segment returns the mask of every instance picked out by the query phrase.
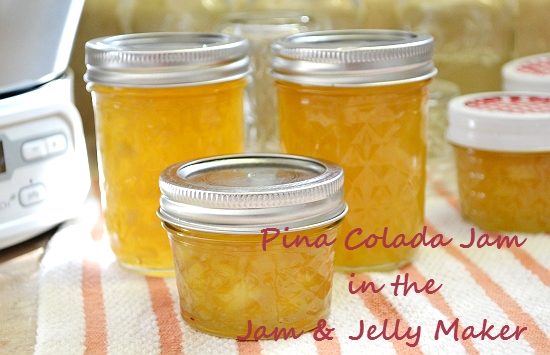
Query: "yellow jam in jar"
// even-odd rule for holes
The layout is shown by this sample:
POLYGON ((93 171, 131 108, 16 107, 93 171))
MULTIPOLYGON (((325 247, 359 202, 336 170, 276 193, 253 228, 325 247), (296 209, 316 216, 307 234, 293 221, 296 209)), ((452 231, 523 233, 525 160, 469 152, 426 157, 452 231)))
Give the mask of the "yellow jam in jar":
MULTIPOLYGON (((319 319, 327 319, 330 309, 334 246, 310 247, 303 244, 298 247, 285 248, 280 237, 268 244, 264 252, 262 245, 263 235, 227 235, 186 230, 165 223, 171 241, 176 268, 176 279, 180 297, 180 306, 182 318, 194 328, 213 335, 235 338, 239 336, 244 337, 248 332, 248 319, 252 325, 252 334, 261 326, 266 327, 268 333, 277 328, 294 329, 297 333, 315 328, 319 319)), ((335 239, 338 222, 325 227, 284 234, 290 240, 300 237, 307 236, 312 240, 325 233, 329 241, 335 239)))
POLYGON ((403 53, 395 53, 396 58, 407 51, 407 45, 420 46, 429 60, 431 47, 430 38, 399 31, 334 31, 320 32, 319 39, 293 36, 274 44, 274 51, 280 55, 273 63, 278 94, 281 146, 282 152, 310 156, 338 162, 344 169, 346 176, 344 188, 349 211, 343 222, 336 245, 335 266, 343 271, 390 270, 409 262, 415 250, 409 246, 387 247, 381 242, 384 235, 388 244, 403 233, 407 242, 423 230, 426 152, 426 124, 429 78, 435 74, 433 66, 428 65, 419 72, 403 73, 401 68, 391 66, 391 49, 385 65, 373 52, 386 50, 386 44, 402 44, 403 53), (372 63, 376 66, 390 65, 385 73, 394 71, 392 76, 378 77, 372 63), (372 234, 380 237, 376 245, 356 247, 372 234), (282 56, 296 56, 296 67, 282 56), (361 228, 362 234, 355 233, 346 242, 346 238, 355 228, 361 228), (310 71, 304 70, 305 57, 311 64, 310 71), (323 64, 333 76, 323 75, 323 64))
POLYGON ((246 43, 228 36, 196 34, 137 34, 104 38, 89 42, 87 49, 88 70, 86 79, 93 99, 97 136, 102 207, 112 248, 120 264, 128 269, 152 276, 174 275, 172 255, 168 239, 155 214, 159 199, 158 177, 165 167, 178 161, 222 154, 243 152, 243 100, 247 70, 246 43), (235 47, 235 56, 241 56, 242 62, 240 72, 224 68, 224 64, 216 63, 216 51, 223 51, 228 44, 235 47), (220 71, 210 74, 208 67, 198 74, 201 57, 205 64, 220 71), (203 43, 206 49, 202 55, 187 52, 203 43))
POLYGON ((427 82, 368 88, 337 88, 307 87, 289 83, 277 82, 280 113, 280 131, 283 152, 304 155, 336 161, 344 168, 346 175, 344 190, 349 210, 343 222, 336 248, 335 265, 356 268, 367 267, 379 269, 392 268, 410 259, 415 250, 409 247, 385 248, 380 241, 375 247, 350 250, 344 245, 346 236, 355 228, 361 228, 364 234, 352 236, 348 246, 355 246, 371 234, 382 236, 387 226, 389 241, 402 232, 410 241, 416 233, 421 232, 424 224, 424 200, 426 145, 424 108, 428 87, 427 82))
POLYGON ((333 271, 334 241, 347 208, 343 200, 343 170, 338 166, 328 162, 295 156, 272 154, 215 157, 176 164, 164 170, 160 179, 161 196, 158 214, 170 238, 176 269, 176 276, 182 317, 192 328, 217 336, 253 340, 270 338, 277 339, 281 331, 297 335, 316 327, 319 321, 329 317, 333 271))
POLYGON ((460 206, 463 217, 477 226, 487 230, 526 232, 534 233, 550 231, 550 139, 550 95, 521 92, 496 92, 466 95, 451 100, 449 108, 449 125, 447 136, 454 147, 457 167, 457 176, 460 199, 460 206))
POLYGON ((516 153, 487 151, 455 146, 461 211, 464 217, 480 227, 489 230, 533 232, 531 233, 550 231, 550 151, 538 153, 516 153))
POLYGON ((243 151, 243 133, 242 116, 243 108, 242 103, 245 78, 234 81, 200 86, 150 89, 134 88, 117 88, 92 85, 99 153, 102 202, 106 226, 114 253, 121 264, 132 269, 147 269, 154 273, 156 269, 173 269, 173 261, 169 243, 155 213, 158 206, 158 177, 166 166, 178 161, 220 154, 238 153, 243 151))

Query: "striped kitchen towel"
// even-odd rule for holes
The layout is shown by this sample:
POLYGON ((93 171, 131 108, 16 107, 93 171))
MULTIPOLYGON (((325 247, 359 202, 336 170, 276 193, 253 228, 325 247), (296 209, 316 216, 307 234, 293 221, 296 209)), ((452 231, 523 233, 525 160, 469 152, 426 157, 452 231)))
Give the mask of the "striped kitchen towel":
MULTIPOLYGON (((41 264, 35 355, 124 354, 248 355, 257 354, 468 354, 550 354, 550 235, 517 234, 519 240, 527 239, 521 247, 505 247, 463 248, 458 245, 469 243, 472 226, 462 220, 458 211, 456 194, 438 181, 433 181, 429 188, 426 212, 426 227, 430 237, 441 233, 446 240, 453 239, 446 247, 419 248, 413 263, 393 272, 374 272, 355 275, 336 273, 334 281, 331 314, 321 332, 308 332, 296 339, 248 341, 243 342, 210 336, 193 330, 180 318, 176 285, 173 278, 151 278, 129 273, 118 266, 109 248, 107 238, 102 237, 102 222, 97 194, 91 195, 81 217, 64 225, 51 240, 41 264), (391 284, 406 277, 420 287, 432 285, 419 294, 413 289, 404 297, 402 287, 396 296, 391 284), (350 282, 353 291, 371 283, 368 292, 350 293, 350 282)), ((490 240, 494 241, 497 235, 490 233, 490 240)), ((473 229, 478 236, 485 232, 473 229)))

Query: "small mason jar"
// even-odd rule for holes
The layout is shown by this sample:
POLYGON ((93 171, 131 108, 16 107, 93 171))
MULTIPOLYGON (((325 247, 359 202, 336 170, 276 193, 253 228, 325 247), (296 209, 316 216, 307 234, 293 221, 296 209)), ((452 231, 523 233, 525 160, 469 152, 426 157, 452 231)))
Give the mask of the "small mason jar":
POLYGON ((341 221, 347 210, 343 197, 343 170, 333 163, 295 156, 272 154, 257 155, 231 155, 178 163, 165 169, 160 178, 161 199, 158 213, 169 236, 173 252, 182 318, 195 329, 214 335, 232 338, 243 337, 263 326, 268 334, 276 328, 294 329, 296 334, 315 328, 320 319, 326 319, 329 313, 333 272, 334 240, 341 221))
POLYGON ((158 177, 165 167, 178 161, 220 154, 239 153, 243 151, 243 98, 248 70, 248 41, 227 35, 200 33, 146 33, 100 38, 86 43, 86 57, 87 71, 85 76, 92 98, 95 116, 98 148, 101 195, 106 227, 112 247, 119 263, 128 269, 155 276, 174 275, 173 264, 169 242, 155 214, 158 203, 158 177))
POLYGON ((348 31, 324 31, 299 34, 276 40, 272 46, 274 57, 272 64, 278 94, 281 146, 282 152, 309 156, 335 161, 343 167, 346 173, 345 198, 350 208, 343 224, 336 248, 335 266, 343 270, 388 270, 406 264, 415 250, 409 247, 385 248, 380 239, 376 245, 356 247, 372 234, 382 238, 385 234, 389 243, 400 234, 405 234, 407 241, 424 228, 424 201, 426 158, 426 123, 430 80, 436 73, 432 59, 433 37, 400 31, 380 30, 352 30, 348 31), (363 234, 353 234, 346 244, 347 234, 360 227, 363 234))
POLYGON ((468 95, 459 97, 452 100, 449 107, 449 125, 447 136, 454 147, 457 166, 457 175, 461 210, 463 217, 481 228, 498 231, 537 232, 550 231, 550 95, 524 92, 494 92, 468 95))

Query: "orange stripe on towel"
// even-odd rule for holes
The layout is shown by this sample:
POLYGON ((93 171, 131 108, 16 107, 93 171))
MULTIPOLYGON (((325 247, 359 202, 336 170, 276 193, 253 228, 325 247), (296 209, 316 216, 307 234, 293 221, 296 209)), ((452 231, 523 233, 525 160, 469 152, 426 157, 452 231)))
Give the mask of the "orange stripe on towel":
MULTIPOLYGON (((439 292, 431 294, 426 294, 426 296, 433 306, 437 309, 444 315, 452 322, 456 317, 447 302, 439 292)), ((420 285, 425 285, 428 281, 412 264, 409 264, 400 270, 404 273, 408 273, 411 280, 416 282, 420 285)), ((460 339, 460 340, 466 351, 469 355, 479 354, 473 343, 472 338, 466 340, 460 339)), ((463 328, 459 324, 458 331, 460 334, 463 332, 463 328)))
MULTIPOLYGON (((548 287, 550 287, 550 271, 548 270, 540 264, 529 254, 519 247, 513 246, 508 249, 521 264, 535 275, 548 287)), ((498 232, 488 231, 484 231, 482 232, 488 234, 491 240, 495 240, 497 236, 498 232)), ((524 239, 522 238, 518 238, 520 242, 524 239)), ((527 244, 529 241, 527 239, 527 244)))
POLYGON ((262 352, 262 348, 259 343, 258 341, 237 341, 238 351, 239 351, 239 355, 260 355, 262 352))
MULTIPOLYGON (((471 261, 460 251, 454 246, 450 244, 444 250, 463 264, 476 283, 482 287, 486 293, 509 317, 517 326, 523 327, 527 327, 527 330, 521 334, 530 344, 536 354, 547 355, 550 348, 550 340, 538 326, 536 322, 531 316, 524 312, 519 304, 511 297, 504 292, 484 271, 471 261)), ((440 233, 432 226, 427 222, 428 233, 433 236, 440 233)))
MULTIPOLYGON (((393 330, 397 319, 400 319, 399 329, 407 329, 409 325, 391 303, 380 293, 366 293, 360 292, 359 294, 365 305, 378 320, 382 323, 387 319, 388 321, 388 329, 393 330)), ((397 354, 408 354, 406 355, 422 354, 419 345, 415 347, 411 347, 406 344, 405 340, 398 340, 392 337, 391 341, 395 349, 397 354)), ((363 282, 368 283, 373 281, 367 274, 361 274, 355 276, 353 279, 348 277, 349 280, 354 282, 354 288, 357 288, 363 282)), ((416 332, 416 328, 412 327, 414 332, 416 332)))
MULTIPOLYGON (((316 348, 319 355, 337 355, 341 354, 341 350, 340 345, 338 338, 334 332, 332 332, 331 335, 334 339, 328 340, 315 341, 316 348)), ((331 328, 330 324, 326 324, 325 328, 331 328)))
POLYGON ((85 346, 86 348, 85 355, 102 355, 108 353, 107 330, 105 308, 103 301, 103 293, 101 281, 101 268, 99 264, 84 258, 82 272, 82 285, 83 305, 85 317, 85 346))
MULTIPOLYGON (((521 264, 535 275, 548 287, 550 287, 550 272, 530 255, 519 247, 512 247, 508 249, 521 264)), ((449 191, 440 183, 434 183, 434 189, 437 193, 437 194, 446 199, 448 203, 460 212, 460 208, 458 200, 456 197, 452 197, 449 191)), ((496 237, 497 232, 487 231, 482 232, 488 234, 493 241, 496 237)))
POLYGON ((160 346, 161 354, 183 354, 183 346, 182 344, 183 334, 178 323, 177 316, 174 310, 174 304, 169 289, 162 278, 146 277, 152 304, 152 307, 157 319, 160 341, 160 346))

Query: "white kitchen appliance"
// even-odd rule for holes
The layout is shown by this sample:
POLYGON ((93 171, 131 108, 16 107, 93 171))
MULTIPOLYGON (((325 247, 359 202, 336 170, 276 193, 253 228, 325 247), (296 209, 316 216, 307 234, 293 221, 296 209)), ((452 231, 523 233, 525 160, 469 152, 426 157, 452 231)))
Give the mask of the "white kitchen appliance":
POLYGON ((76 215, 83 203, 90 187, 89 171, 81 118, 73 102, 73 77, 68 67, 69 58, 84 0, 1 0, 0 5, 0 222, 0 249, 10 246, 35 236, 76 215))

